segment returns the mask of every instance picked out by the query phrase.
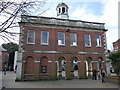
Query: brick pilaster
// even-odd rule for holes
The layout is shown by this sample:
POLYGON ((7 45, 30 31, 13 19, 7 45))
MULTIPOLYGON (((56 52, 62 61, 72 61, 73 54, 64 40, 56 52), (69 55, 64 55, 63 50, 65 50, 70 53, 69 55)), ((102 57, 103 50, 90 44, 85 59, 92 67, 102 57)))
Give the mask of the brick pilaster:
POLYGON ((86 78, 86 64, 83 60, 82 62, 79 62, 78 65, 78 74, 79 78, 86 78))
POLYGON ((67 80, 72 79, 71 74, 71 61, 66 61, 66 78, 67 80))

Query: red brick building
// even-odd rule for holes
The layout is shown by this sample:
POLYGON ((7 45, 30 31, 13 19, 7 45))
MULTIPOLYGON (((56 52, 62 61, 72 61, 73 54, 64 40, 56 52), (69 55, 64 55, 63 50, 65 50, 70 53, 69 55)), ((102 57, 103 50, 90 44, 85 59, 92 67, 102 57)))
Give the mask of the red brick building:
POLYGON ((16 80, 23 80, 27 79, 29 80, 34 79, 32 80, 47 79, 56 79, 63 78, 67 79, 78 78, 85 78, 93 76, 91 71, 94 69, 99 70, 102 68, 105 68, 105 62, 106 56, 105 58, 106 44, 106 36, 105 32, 107 31, 104 27, 104 23, 93 22, 89 22, 80 20, 73 20, 69 19, 68 12, 68 6, 64 3, 59 3, 56 9, 57 11, 57 18, 49 17, 26 16, 25 15, 21 16, 21 22, 19 22, 21 34, 20 37, 20 42, 18 55, 17 66, 17 75, 16 80))
POLYGON ((119 51, 120 53, 120 39, 117 40, 117 41, 113 43, 113 47, 114 51, 119 51))
POLYGON ((0 64, 0 70, 3 70, 5 66, 8 67, 9 55, 7 52, 8 51, 1 47, 3 46, 0 46, 0 47, 0 61, 1 59, 0 64))

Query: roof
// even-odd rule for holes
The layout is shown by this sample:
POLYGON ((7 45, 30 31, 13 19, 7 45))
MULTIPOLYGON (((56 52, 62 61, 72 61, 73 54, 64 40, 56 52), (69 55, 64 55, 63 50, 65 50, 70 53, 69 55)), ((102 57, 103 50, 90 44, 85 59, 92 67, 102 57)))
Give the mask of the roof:
POLYGON ((57 8, 61 6, 64 6, 68 8, 68 7, 65 3, 61 2, 63 3, 59 3, 57 6, 57 8))
POLYGON ((92 29, 103 31, 107 31, 107 29, 105 29, 104 25, 105 23, 91 22, 84 21, 80 20, 75 20, 65 19, 61 19, 50 17, 46 17, 34 16, 22 15, 21 18, 21 22, 19 22, 19 24, 22 23, 24 23, 25 26, 25 23, 40 24, 38 25, 42 24, 41 25, 59 26, 65 27, 78 28, 82 28, 91 29, 94 30, 92 29))

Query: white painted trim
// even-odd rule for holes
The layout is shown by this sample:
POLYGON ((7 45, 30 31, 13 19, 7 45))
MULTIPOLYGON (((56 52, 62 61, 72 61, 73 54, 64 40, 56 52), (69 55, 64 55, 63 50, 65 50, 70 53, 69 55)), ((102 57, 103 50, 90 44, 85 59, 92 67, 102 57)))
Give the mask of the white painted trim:
POLYGON ((57 63, 59 61, 53 61, 57 63))
MULTIPOLYGON (((54 53, 52 54, 59 53, 63 53, 59 51, 33 51, 31 52, 38 53, 54 53)), ((103 53, 97 52, 76 52, 79 54, 104 54, 104 51, 103 53)), ((24 50, 23 52, 30 52, 32 51, 28 51, 24 50)))
MULTIPOLYGON (((77 30, 82 31, 89 31, 94 32, 92 31, 99 32, 106 32, 100 29, 96 30, 97 29, 89 29, 85 28, 85 29, 81 27, 77 27, 73 28, 68 26, 64 27, 58 26, 57 27, 54 25, 51 26, 52 29, 57 29, 55 28, 59 29, 63 29, 63 30, 67 28, 72 29, 70 30, 75 30, 79 31, 77 30)), ((25 26, 32 26, 36 27, 40 28, 38 27, 43 28, 51 28, 47 25, 43 25, 33 24, 35 25, 31 24, 25 24, 25 26)))
POLYGON ((36 75, 34 74, 23 74, 27 76, 28 75, 36 75))
POLYGON ((40 61, 33 61, 36 63, 40 63, 40 61))
POLYGON ((77 61, 79 63, 82 61, 77 61))
POLYGON ((93 63, 97 63, 99 61, 90 61, 93 63))
POLYGON ((68 62, 72 62, 70 61, 65 61, 68 62))
POLYGON ((21 61, 25 63, 27 61, 21 61))
POLYGON ((51 63, 53 61, 49 60, 48 62, 51 63))

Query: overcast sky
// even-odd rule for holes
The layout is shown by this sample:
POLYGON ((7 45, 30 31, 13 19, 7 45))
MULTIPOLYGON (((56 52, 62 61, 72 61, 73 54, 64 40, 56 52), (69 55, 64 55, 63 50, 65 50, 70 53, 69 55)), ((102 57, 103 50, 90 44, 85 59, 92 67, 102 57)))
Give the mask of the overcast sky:
MULTIPOLYGON (((46 2, 45 7, 43 8, 48 9, 45 13, 40 16, 51 17, 56 17, 57 13, 56 12, 56 6, 63 1, 63 2, 67 4, 69 8, 68 13, 69 11, 69 19, 80 20, 86 21, 97 22, 105 23, 105 28, 109 30, 106 33, 107 39, 107 43, 108 49, 112 49, 112 43, 116 41, 118 38, 118 1, 120 0, 70 0, 72 1, 68 0, 45 0, 46 2)), ((2 41, 0 43, 1 44, 4 42, 2 41)))

